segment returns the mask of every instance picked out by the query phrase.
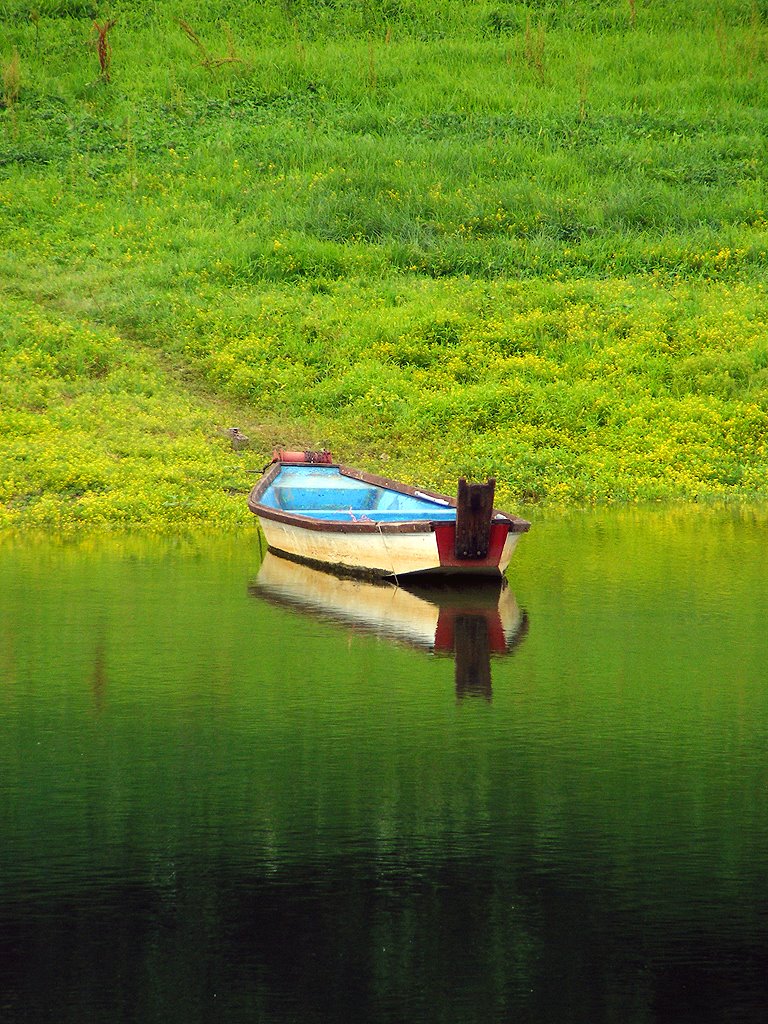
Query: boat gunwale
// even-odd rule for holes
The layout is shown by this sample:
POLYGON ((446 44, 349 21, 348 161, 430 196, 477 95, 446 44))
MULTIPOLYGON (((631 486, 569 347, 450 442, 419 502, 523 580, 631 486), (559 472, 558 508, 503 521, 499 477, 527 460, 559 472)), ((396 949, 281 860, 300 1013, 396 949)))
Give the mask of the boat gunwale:
MULTIPOLYGON (((360 534, 382 533, 397 534, 430 533, 435 531, 436 526, 446 526, 441 520, 409 520, 393 523, 366 521, 319 520, 312 517, 273 508, 263 504, 259 500, 267 491, 284 467, 335 469, 343 476, 417 498, 436 499, 452 508, 456 508, 458 500, 449 496, 336 463, 319 465, 276 461, 249 493, 248 504, 250 510, 255 516, 315 531, 360 534)), ((493 508, 492 515, 494 524, 507 524, 509 533, 524 533, 530 529, 529 521, 493 508)))

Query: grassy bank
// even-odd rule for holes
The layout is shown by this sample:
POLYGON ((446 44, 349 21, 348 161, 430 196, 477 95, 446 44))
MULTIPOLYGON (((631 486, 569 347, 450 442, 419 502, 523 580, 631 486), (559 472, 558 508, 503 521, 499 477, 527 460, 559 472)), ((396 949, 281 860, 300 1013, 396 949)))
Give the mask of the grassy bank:
POLYGON ((0 311, 0 325, 5 347, 3 375, 0 385, 0 433, 4 439, 0 480, 0 526, 53 527, 151 524, 155 528, 175 530, 180 526, 236 525, 248 520, 242 493, 245 466, 222 433, 231 408, 224 402, 193 396, 153 352, 134 344, 128 345, 110 329, 75 324, 29 303, 7 298, 0 311))
POLYGON ((100 26, 115 18, 100 54, 89 5, 46 0, 34 15, 18 0, 0 0, 4 103, 0 116, 0 215, 4 447, 0 448, 0 523, 243 521, 240 490, 275 442, 327 444, 347 462, 448 489, 460 473, 496 475, 505 504, 672 500, 764 500, 768 494, 767 129, 768 8, 758 3, 441 4, 411 3, 119 3, 95 11, 100 26), (257 450, 245 457, 230 453, 218 430, 224 420, 247 430, 257 450), (78 452, 76 480, 61 471, 61 451, 78 452), (106 441, 120 436, 118 459, 106 441))

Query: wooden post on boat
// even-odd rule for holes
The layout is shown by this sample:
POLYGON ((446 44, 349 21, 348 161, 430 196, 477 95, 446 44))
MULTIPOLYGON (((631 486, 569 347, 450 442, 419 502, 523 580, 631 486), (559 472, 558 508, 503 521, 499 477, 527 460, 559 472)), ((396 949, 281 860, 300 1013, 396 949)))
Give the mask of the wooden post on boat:
POLYGON ((495 486, 495 479, 491 478, 485 484, 479 483, 470 484, 463 478, 459 478, 458 489, 455 554, 456 558, 462 560, 487 558, 489 548, 495 486))

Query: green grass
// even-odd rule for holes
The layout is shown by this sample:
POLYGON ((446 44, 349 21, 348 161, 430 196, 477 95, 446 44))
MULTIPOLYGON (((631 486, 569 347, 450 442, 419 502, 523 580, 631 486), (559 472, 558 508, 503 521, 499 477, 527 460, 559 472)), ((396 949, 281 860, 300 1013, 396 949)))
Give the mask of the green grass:
POLYGON ((27 524, 85 522, 162 523, 154 486, 177 458, 175 516, 240 522, 240 512, 221 511, 220 425, 221 407, 253 437, 258 463, 275 442, 327 444, 345 461, 451 490, 459 473, 496 475, 504 503, 580 504, 648 500, 764 500, 768 492, 768 370, 766 141, 768 137, 768 7, 763 3, 636 3, 622 2, 437 4, 420 0, 368 3, 112 4, 109 8, 62 0, 38 4, 36 19, 19 0, 0 2, 6 107, 0 111, 0 288, 7 326, 1 349, 6 435, 22 446, 34 423, 50 425, 96 464, 95 424, 81 395, 64 421, 57 406, 61 389, 84 388, 97 400, 105 433, 130 420, 123 470, 67 483, 52 451, 39 449, 34 472, 0 448, 0 481, 13 471, 14 493, 0 499, 0 521, 27 524), (140 396, 114 383, 135 373, 132 359, 195 417, 196 454, 148 448, 140 396), (91 35, 91 16, 115 18, 109 82, 102 79, 91 35), (40 359, 39 321, 64 332, 67 368, 40 359), (88 352, 95 336, 110 350, 108 373, 89 377, 88 352))
POLYGON ((3 339, 3 376, 0 382, 0 432, 4 439, 0 465, 0 527, 91 527, 144 525, 159 530, 220 525, 235 527, 248 519, 242 493, 251 463, 243 453, 232 452, 228 439, 214 425, 227 426, 228 405, 192 395, 160 361, 155 353, 135 344, 128 346, 112 330, 79 324, 48 313, 27 302, 6 298, 0 305, 0 329, 3 339))

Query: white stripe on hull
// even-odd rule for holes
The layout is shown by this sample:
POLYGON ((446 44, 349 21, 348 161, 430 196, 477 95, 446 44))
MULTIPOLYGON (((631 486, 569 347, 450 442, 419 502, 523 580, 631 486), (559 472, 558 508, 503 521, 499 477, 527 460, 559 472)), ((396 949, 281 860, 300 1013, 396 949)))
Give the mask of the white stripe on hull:
POLYGON ((378 532, 355 534, 340 532, 310 530, 266 518, 258 518, 270 548, 307 561, 341 567, 349 570, 377 575, 403 576, 409 573, 424 572, 453 574, 465 572, 475 575, 498 576, 506 571, 521 534, 509 532, 505 541, 498 566, 481 567, 471 562, 465 565, 441 566, 435 532, 431 531, 420 533, 384 533, 378 532))
POLYGON ((258 517, 269 547, 306 560, 344 567, 352 571, 363 571, 378 575, 404 575, 410 573, 440 570, 440 561, 434 532, 403 534, 368 533, 358 534, 309 530, 274 520, 258 517))

